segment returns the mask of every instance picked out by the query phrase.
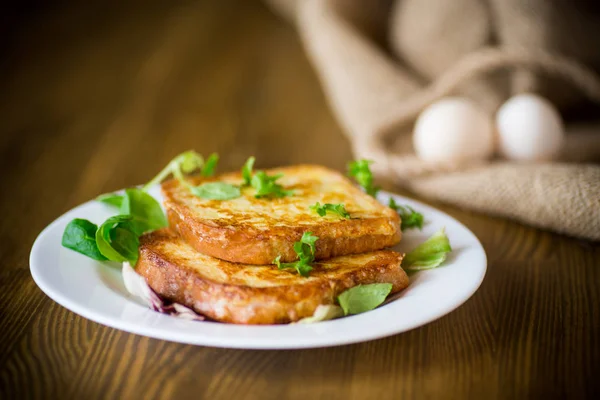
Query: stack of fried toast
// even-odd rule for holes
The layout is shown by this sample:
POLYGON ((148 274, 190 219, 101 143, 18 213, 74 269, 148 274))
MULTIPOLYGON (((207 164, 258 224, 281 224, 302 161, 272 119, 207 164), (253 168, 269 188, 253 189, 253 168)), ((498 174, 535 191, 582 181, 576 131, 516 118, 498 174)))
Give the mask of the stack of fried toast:
MULTIPOLYGON (((193 195, 188 186, 175 179, 163 183, 162 190, 170 228, 158 230, 142 236, 136 271, 146 278, 149 285, 163 298, 183 304, 216 321, 244 324, 273 324, 294 322, 313 315, 318 306, 335 304, 338 294, 354 286, 375 283, 392 283, 392 294, 408 286, 408 277, 401 267, 402 255, 385 249, 398 243, 401 237, 400 220, 397 213, 366 194, 340 173, 318 166, 301 165, 264 171, 270 175, 282 174, 278 183, 293 194, 288 196, 256 198, 254 188, 246 186, 240 197, 228 200, 210 200, 193 195), (294 246, 307 231, 318 238, 314 244, 314 258, 309 276, 303 276, 292 269, 280 269, 274 262, 291 263, 299 259, 294 246), (343 204, 349 216, 328 213, 321 215, 310 208, 316 204, 343 204)), ((190 178, 188 183, 196 185, 214 181, 243 186, 243 176, 239 173, 231 173, 211 178, 190 178)))

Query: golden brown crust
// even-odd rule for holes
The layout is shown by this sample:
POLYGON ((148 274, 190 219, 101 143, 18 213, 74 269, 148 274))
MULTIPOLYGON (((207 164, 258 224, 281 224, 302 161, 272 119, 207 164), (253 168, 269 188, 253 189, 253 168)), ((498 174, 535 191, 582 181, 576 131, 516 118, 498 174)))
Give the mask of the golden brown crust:
POLYGON ((214 320, 239 324, 276 324, 293 322, 312 315, 319 304, 333 304, 337 296, 346 289, 361 284, 387 282, 393 284, 392 294, 408 286, 408 277, 400 266, 402 255, 392 251, 379 251, 364 255, 344 257, 327 261, 315 264, 310 278, 299 277, 293 272, 279 270, 274 266, 257 267, 231 263, 206 257, 208 263, 214 263, 225 281, 219 282, 204 275, 202 271, 190 265, 190 257, 197 254, 170 230, 163 230, 142 236, 139 259, 135 270, 146 278, 150 286, 162 297, 185 305, 214 320), (251 280, 247 284, 237 281, 235 276, 241 269, 250 269, 249 276, 280 284, 269 286, 253 285, 251 280), (356 256, 368 261, 363 265, 345 265, 344 259, 350 263, 356 256), (166 242, 182 252, 171 251, 166 242))
MULTIPOLYGON (((339 173, 317 166, 296 166, 266 172, 271 173, 284 171, 291 174, 302 174, 305 170, 318 171, 322 175, 326 174, 343 183, 347 198, 359 198, 377 211, 372 216, 325 222, 316 218, 296 225, 292 224, 284 225, 272 221, 267 228, 258 228, 250 223, 246 223, 234 218, 224 221, 200 218, 178 191, 178 182, 170 181, 163 184, 164 203, 170 225, 174 229, 191 245, 202 253, 228 261, 256 265, 270 264, 277 256, 281 256, 281 262, 293 262, 297 257, 292 245, 299 240, 304 232, 310 232, 319 237, 316 246, 315 259, 320 260, 343 255, 379 250, 396 244, 401 240, 400 221, 398 214, 361 191, 339 173)), ((225 174, 230 178, 239 174, 225 174)), ((286 201, 280 200, 257 200, 259 201, 286 201)), ((209 208, 211 203, 206 203, 209 208)))

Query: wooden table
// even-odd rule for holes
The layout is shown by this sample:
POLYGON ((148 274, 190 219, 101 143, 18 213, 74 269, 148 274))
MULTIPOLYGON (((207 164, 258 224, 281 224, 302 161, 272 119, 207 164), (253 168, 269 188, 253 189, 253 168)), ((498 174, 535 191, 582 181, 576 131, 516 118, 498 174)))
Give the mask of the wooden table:
POLYGON ((28 255, 35 236, 59 214, 101 193, 144 182, 176 153, 192 147, 203 153, 220 152, 222 169, 237 169, 249 155, 256 155, 260 167, 306 162, 317 163, 342 170, 351 156, 349 147, 328 109, 315 76, 292 29, 273 16, 260 2, 228 1, 117 2, 61 2, 15 24, 4 39, 1 84, 0 160, 3 190, 0 199, 0 398, 136 398, 276 399, 519 398, 580 398, 600 395, 600 246, 434 203, 466 225, 481 239, 489 258, 489 271, 479 291, 458 310, 424 327, 386 339, 334 348, 294 351, 246 351, 199 347, 165 342, 129 334, 88 321, 54 303, 37 288, 29 273, 28 255))

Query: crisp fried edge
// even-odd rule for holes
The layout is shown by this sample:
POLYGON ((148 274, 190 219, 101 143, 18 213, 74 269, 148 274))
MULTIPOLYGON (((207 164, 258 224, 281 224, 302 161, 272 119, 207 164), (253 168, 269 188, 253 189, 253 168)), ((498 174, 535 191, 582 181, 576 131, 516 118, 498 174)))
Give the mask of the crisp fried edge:
MULTIPOLYGON (((165 254, 160 245, 163 240, 179 240, 175 234, 166 228, 143 236, 141 240, 139 261, 136 265, 136 271, 147 279, 150 286, 163 298, 183 304, 212 319, 218 321, 239 324, 279 324, 293 322, 305 317, 312 316, 316 308, 322 304, 334 304, 336 297, 345 290, 360 284, 379 283, 393 283, 392 293, 396 293, 408 286, 409 281, 408 277, 401 267, 402 254, 387 250, 373 252, 375 257, 362 268, 341 273, 333 279, 329 278, 318 279, 318 265, 311 275, 317 278, 290 285, 270 287, 255 287, 214 282, 202 276, 194 269, 185 265, 185 261, 179 260, 173 254, 165 254)), ((290 273, 285 270, 280 273, 290 273)))

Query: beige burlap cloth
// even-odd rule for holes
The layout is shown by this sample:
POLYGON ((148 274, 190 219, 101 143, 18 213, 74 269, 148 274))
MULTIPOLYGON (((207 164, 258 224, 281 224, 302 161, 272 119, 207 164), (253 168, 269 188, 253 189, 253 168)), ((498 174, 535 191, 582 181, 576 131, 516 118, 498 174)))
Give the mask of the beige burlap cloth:
POLYGON ((592 240, 600 240, 600 166, 594 163, 600 159, 600 113, 596 108, 598 122, 567 123, 567 140, 560 162, 541 164, 514 163, 497 159, 481 165, 444 165, 423 163, 412 152, 411 131, 416 116, 431 102, 450 94, 470 97, 492 114, 507 97, 522 92, 535 92, 549 99, 567 115, 600 101, 600 79, 595 71, 600 70, 600 20, 585 1, 503 0, 267 0, 274 10, 295 24, 309 57, 317 72, 334 113, 350 140, 356 157, 374 160, 373 170, 379 177, 390 179, 422 196, 494 215, 509 217, 538 227, 592 240))

